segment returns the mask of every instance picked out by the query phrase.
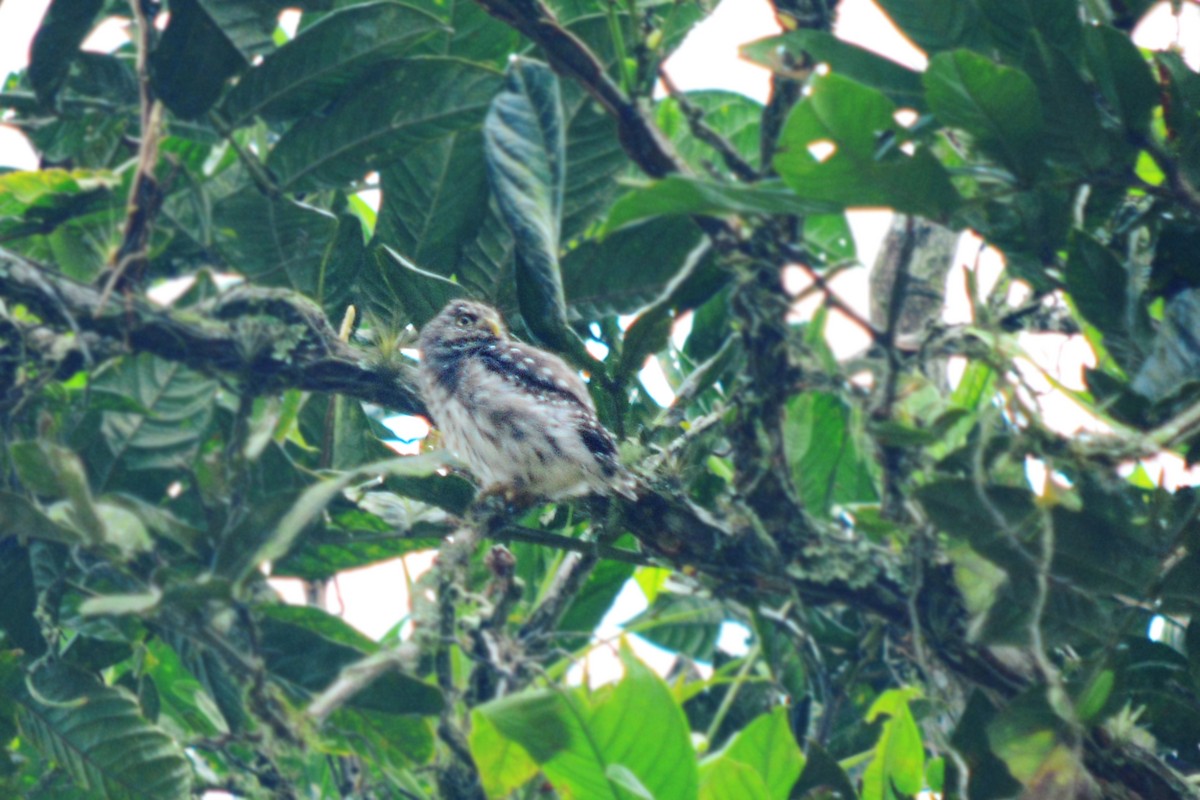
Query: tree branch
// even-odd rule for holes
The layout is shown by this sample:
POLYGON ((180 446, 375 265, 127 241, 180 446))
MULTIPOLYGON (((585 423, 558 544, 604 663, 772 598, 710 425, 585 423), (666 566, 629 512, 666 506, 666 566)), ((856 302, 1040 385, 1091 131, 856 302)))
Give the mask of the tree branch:
POLYGON ((552 67, 559 73, 576 81, 614 117, 618 126, 618 136, 623 147, 632 160, 650 177, 660 178, 673 173, 687 171, 659 130, 647 118, 639 107, 628 99, 618 86, 610 79, 603 65, 587 46, 559 23, 550 9, 539 0, 475 0, 485 11, 520 32, 542 49, 552 67))
MULTIPOLYGON (((357 347, 340 341, 332 328, 320 331, 313 329, 289 348, 248 346, 244 332, 225 322, 190 312, 168 310, 139 297, 125 297, 118 303, 104 303, 102 292, 0 248, 0 297, 23 304, 48 323, 67 325, 73 332, 89 331, 121 343, 132 352, 144 352, 184 364, 202 372, 252 380, 255 391, 267 391, 282 387, 343 394, 405 413, 426 414, 408 364, 383 362, 357 347)), ((285 329, 292 320, 280 320, 285 329)))

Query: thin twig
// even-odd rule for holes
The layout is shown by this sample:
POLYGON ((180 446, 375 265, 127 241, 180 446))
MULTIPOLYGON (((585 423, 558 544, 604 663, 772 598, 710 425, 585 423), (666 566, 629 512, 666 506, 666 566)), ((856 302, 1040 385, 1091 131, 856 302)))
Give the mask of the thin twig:
POLYGON ((734 146, 706 123, 704 119, 704 111, 695 105, 675 83, 666 69, 661 65, 657 73, 668 94, 676 103, 687 121, 689 129, 694 137, 715 150, 722 158, 727 167, 742 181, 753 182, 759 179, 759 174, 738 152, 734 146))
POLYGON ((155 97, 148 64, 155 31, 152 18, 148 16, 141 0, 134 0, 130 4, 133 11, 137 33, 136 71, 139 89, 140 135, 138 154, 127 204, 124 231, 120 246, 116 249, 102 295, 101 309, 112 291, 131 281, 136 282, 144 271, 148 244, 154 223, 163 199, 162 190, 155 175, 163 122, 163 106, 155 97))
POLYGON ((794 245, 780 242, 780 246, 784 256, 808 275, 814 286, 824 294, 826 305, 840 312, 871 337, 874 343, 884 345, 887 340, 885 333, 877 328, 837 294, 822 275, 809 265, 810 255, 794 245))

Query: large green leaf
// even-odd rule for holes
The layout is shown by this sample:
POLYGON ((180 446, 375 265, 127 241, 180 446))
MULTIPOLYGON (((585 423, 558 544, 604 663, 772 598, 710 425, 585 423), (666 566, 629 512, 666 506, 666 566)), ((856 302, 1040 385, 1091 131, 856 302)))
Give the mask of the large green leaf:
POLYGON ((532 779, 538 773, 538 766, 524 749, 513 740, 502 736, 492 723, 487 715, 476 709, 471 712, 469 741, 471 752, 480 774, 481 781, 488 797, 506 797, 532 779))
POLYGON ((489 190, 481 136, 475 131, 461 131, 438 139, 416 144, 393 163, 381 170, 382 199, 376 230, 377 240, 387 245, 421 268, 446 278, 455 276, 462 285, 484 297, 494 297, 494 274, 470 271, 464 252, 479 233, 480 221, 488 216, 489 190))
POLYGON ((781 706, 766 714, 760 716, 732 737, 722 750, 714 754, 701 765, 701 798, 715 800, 736 800, 742 797, 753 797, 765 800, 787 800, 805 765, 805 759, 793 735, 787 708, 781 706), (764 788, 761 794, 748 795, 734 793, 735 786, 749 779, 737 769, 730 770, 731 765, 748 767, 764 788))
POLYGON ((189 469, 207 432, 217 387, 217 382, 180 364, 145 355, 123 359, 97 376, 92 389, 99 396, 110 396, 117 402, 135 405, 136 411, 101 411, 100 435, 107 448, 93 447, 88 463, 96 485, 102 489, 123 488, 145 497, 147 472, 158 471, 152 482, 157 485, 172 472, 189 469))
POLYGON ((623 625, 627 630, 640 636, 667 650, 684 654, 701 661, 711 661, 722 623, 728 615, 722 603, 710 598, 662 592, 651 606, 623 625))
POLYGON ((947 217, 960 200, 943 166, 922 146, 908 156, 899 145, 907 133, 894 119, 895 106, 884 94, 833 73, 815 80, 810 95, 793 109, 783 129, 774 163, 782 177, 800 198, 851 207, 885 206, 939 220, 947 217), (808 148, 833 145, 834 151, 818 159, 808 148))
POLYGON ((340 512, 334 516, 332 523, 306 537, 284 558, 272 564, 272 575, 298 577, 308 581, 332 579, 337 573, 396 558, 411 552, 436 548, 441 538, 450 533, 442 511, 419 502, 384 493, 371 493, 368 497, 383 495, 390 498, 387 502, 378 496, 370 507, 377 508, 385 501, 390 512, 385 519, 359 510, 340 512))
POLYGON ((379 319, 396 328, 411 323, 419 327, 429 321, 452 299, 470 294, 465 287, 439 275, 421 269, 389 247, 383 246, 376 249, 366 268, 362 272, 357 290, 357 301, 379 319))
POLYGON ((52 0, 30 46, 29 57, 28 78, 40 102, 47 106, 52 105, 60 88, 66 80, 72 64, 79 54, 79 47, 91 29, 96 16, 103 6, 103 0, 52 0))
POLYGON ((218 245, 229 267, 252 279, 256 285, 291 287, 321 303, 326 271, 331 264, 330 240, 337 234, 339 220, 333 214, 310 205, 286 198, 271 198, 256 191, 246 190, 232 195, 220 201, 213 210, 213 220, 218 229, 218 245))
POLYGON ((862 799, 867 800, 892 800, 917 794, 924 787, 924 754, 920 732, 909 708, 909 701, 919 693, 909 689, 891 689, 881 694, 872 705, 867 716, 868 723, 883 717, 882 729, 872 759, 863 775, 862 799))
POLYGON ((1066 287, 1081 315, 1104 335, 1104 345, 1127 370, 1137 363, 1136 334, 1148 325, 1140 309, 1135 309, 1130 297, 1130 275, 1126 268, 1111 250, 1083 231, 1075 229, 1071 236, 1065 273, 1066 287))
MULTIPOLYGON (((314 693, 325 689, 339 674, 342 669, 378 651, 378 646, 339 618, 315 608, 295 606, 277 606, 265 608, 266 616, 260 623, 262 652, 268 670, 275 676, 294 688, 314 693)), ((442 694, 436 687, 417 678, 398 671, 388 671, 347 701, 354 708, 386 714, 435 714, 443 708, 442 694)))
POLYGON ((1073 60, 1078 56, 1082 32, 1079 6, 1076 0, 972 0, 978 6, 982 18, 993 42, 1019 62, 1035 46, 1032 41, 1036 34, 1070 54, 1073 60))
POLYGON ((360 179, 368 172, 387 165, 415 144, 479 125, 500 82, 500 76, 489 68, 452 58, 420 57, 399 62, 368 83, 353 90, 324 115, 301 119, 278 141, 267 162, 282 185, 292 189, 326 186, 339 187, 360 179))
POLYGON ((408 0, 408 4, 438 17, 447 31, 422 40, 415 48, 417 52, 456 57, 502 69, 510 56, 522 49, 522 38, 516 30, 490 14, 474 0, 408 0))
POLYGON ((1084 29, 1084 41, 1088 68, 1110 109, 1127 129, 1143 134, 1150 122, 1152 110, 1159 103, 1160 93, 1148 63, 1128 36, 1108 26, 1089 26, 1084 29))
MULTIPOLYGON (((702 90, 684 93, 687 104, 703 114, 703 122, 727 141, 750 167, 758 168, 761 131, 761 119, 764 109, 762 104, 737 92, 717 90, 702 90)), ((688 117, 675 97, 667 97, 658 103, 655 113, 657 125, 670 140, 678 156, 700 173, 708 166, 727 171, 720 155, 711 147, 692 136, 688 117)))
POLYGON ((1041 162, 1042 153, 1038 145, 1042 124, 1041 107, 1036 88, 1029 76, 1017 69, 1002 66, 981 55, 968 50, 958 50, 935 55, 923 77, 930 108, 944 125, 962 129, 973 137, 983 151, 990 154, 1020 177, 1027 180, 1034 177, 1041 162))
POLYGON ((986 41, 976 0, 879 0, 878 4, 912 42, 929 53, 966 46, 981 50, 986 41))
POLYGON ((640 795, 621 787, 631 785, 630 776, 657 800, 692 800, 698 793, 697 767, 684 714, 662 679, 642 663, 625 646, 620 655, 626 674, 617 684, 590 696, 581 691, 535 690, 513 695, 476 708, 503 736, 521 745, 541 766, 549 781, 574 797, 621 800, 640 795))
POLYGON ((1022 61, 1022 68, 1030 75, 1038 89, 1045 121, 1042 148, 1052 160, 1073 171, 1086 172, 1108 172, 1118 169, 1123 163, 1132 166, 1135 150, 1124 139, 1124 135, 1108 130, 1102 125, 1096 92, 1057 43, 1035 33, 1029 55, 1022 61))
POLYGON ((286 555, 299 537, 343 490, 354 484, 374 480, 384 475, 391 475, 400 477, 427 476, 443 465, 444 453, 434 452, 420 455, 393 459, 363 466, 356 470, 322 480, 305 489, 294 502, 288 502, 283 506, 287 509, 274 523, 273 530, 237 558, 238 566, 234 573, 241 577, 265 561, 273 561, 286 555))
POLYGON ((620 190, 618 183, 619 176, 632 172, 632 167, 618 137, 616 121, 585 92, 572 82, 561 87, 566 130, 566 169, 560 240, 563 247, 569 247, 574 240, 588 232, 607 211, 613 199, 620 190))
POLYGON ((298 34, 292 41, 265 57, 261 63, 241 79, 224 103, 224 112, 235 125, 257 114, 268 120, 287 119, 313 113, 343 92, 368 78, 380 65, 402 57, 418 42, 443 28, 438 19, 427 12, 388 0, 347 7, 330 14, 298 34))
POLYGON ((825 200, 812 200, 777 181, 748 185, 687 176, 669 176, 625 195, 614 204, 605 224, 606 231, 614 231, 632 223, 655 217, 685 215, 779 214, 801 216, 809 214, 825 214, 841 209, 838 203, 825 200))
POLYGON ((186 119, 196 118, 210 109, 217 100, 227 79, 247 66, 247 61, 222 30, 196 0, 176 0, 171 5, 170 17, 166 28, 149 58, 151 78, 157 95, 172 112, 186 119))
POLYGON ((275 48, 274 36, 278 27, 279 14, 286 8, 299 8, 303 10, 328 4, 326 0, 199 0, 200 6, 218 27, 231 44, 248 60, 271 51, 275 48))
POLYGON ((178 743, 142 716, 136 699, 123 690, 101 685, 88 675, 61 665, 47 665, 38 670, 33 678, 38 697, 22 693, 18 700, 18 718, 21 729, 45 756, 67 771, 77 783, 105 800, 156 800, 173 800, 191 795, 192 771, 178 743))
POLYGON ((556 77, 547 66, 524 58, 511 61, 503 90, 492 102, 484 127, 485 153, 493 192, 508 229, 513 233, 516 255, 517 300, 523 317, 533 334, 545 342, 564 350, 574 338, 567 325, 564 295, 558 261, 566 167, 564 115, 556 77))
POLYGON ((871 501, 877 497, 872 477, 855 437, 852 412, 845 402, 832 394, 816 392, 795 396, 788 401, 784 421, 785 448, 793 479, 807 508, 818 514, 828 514, 834 504, 871 501))
POLYGON ((565 293, 569 307, 581 317, 593 319, 616 313, 631 313, 653 301, 677 277, 685 274, 700 259, 709 260, 702 232, 689 218, 675 217, 652 221, 623 229, 598 240, 590 240, 567 252, 561 263, 565 293))
POLYGON ((884 56, 845 41, 828 32, 804 28, 749 43, 739 48, 742 57, 771 69, 787 73, 789 69, 783 58, 784 54, 790 55, 790 64, 805 64, 807 59, 828 64, 833 71, 883 92, 894 102, 901 106, 921 110, 925 107, 920 74, 884 56))
MULTIPOLYGON (((35 616, 38 600, 38 588, 35 583, 31 565, 31 548, 24 546, 14 537, 0 538, 0 585, 6 586, 6 601, 0 605, 0 630, 4 635, 5 646, 16 646, 31 656, 39 656, 46 648, 41 627, 35 616)), ((32 547, 41 547, 36 541, 32 547)))

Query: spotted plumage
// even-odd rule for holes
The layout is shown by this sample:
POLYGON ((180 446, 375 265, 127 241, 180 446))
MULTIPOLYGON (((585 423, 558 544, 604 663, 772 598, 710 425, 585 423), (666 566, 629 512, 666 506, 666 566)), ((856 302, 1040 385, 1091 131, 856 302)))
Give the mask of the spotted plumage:
POLYGON ((555 499, 594 492, 604 494, 615 492, 634 499, 632 478, 619 464, 614 438, 599 422, 584 380, 557 356, 510 338, 498 311, 480 303, 458 300, 445 307, 421 332, 421 384, 426 403, 448 447, 462 457, 485 489, 513 491, 555 499))

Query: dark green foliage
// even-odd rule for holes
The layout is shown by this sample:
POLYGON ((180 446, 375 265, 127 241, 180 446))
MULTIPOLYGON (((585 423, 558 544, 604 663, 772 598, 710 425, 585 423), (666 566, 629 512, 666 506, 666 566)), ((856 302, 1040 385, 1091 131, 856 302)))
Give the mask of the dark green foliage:
POLYGON ((44 169, 0 173, 0 798, 178 798, 218 789, 242 798, 311 797, 721 800, 830 798, 1193 797, 1200 768, 1200 500, 1194 489, 1165 490, 1139 461, 1165 451, 1200 461, 1200 77, 1179 53, 1144 53, 1129 38, 1148 0, 877 0, 904 35, 930 58, 920 72, 846 42, 820 22, 838 3, 775 3, 788 32, 741 46, 744 57, 777 73, 771 103, 712 89, 655 97, 658 68, 711 9, 711 2, 526 0, 171 0, 140 5, 155 30, 106 55, 79 50, 95 24, 133 12, 124 0, 54 0, 33 42, 30 67, 7 80, 0 107, 38 150, 44 169), (616 434, 641 496, 544 502, 485 495, 439 451, 397 457, 387 416, 426 411, 412 384, 416 330, 458 296, 496 304, 520 339, 535 339, 586 371, 599 416, 616 434), (848 357, 835 336, 856 305, 835 277, 862 264, 846 212, 878 206, 978 235, 1005 260, 995 289, 968 270, 966 308, 944 324, 939 273, 929 316, 912 327, 898 312, 917 282, 908 234, 892 239, 900 278, 870 277, 883 318, 851 319, 871 345, 848 357), (377 642, 319 606, 283 605, 264 574, 303 579, 312 597, 349 571, 437 548, 437 567, 377 602, 395 626, 377 642), (1046 382, 1025 350, 1066 334, 1095 354, 1081 390, 1067 373, 1046 382), (800 265, 820 306, 810 313, 782 288, 788 265, 800 265), (677 400, 662 409, 638 379, 647 362, 659 367, 677 400), (1039 395, 1066 397, 1096 423, 1085 438, 1039 395), (633 653, 650 644, 673 661, 664 677, 633 653), (277 27, 284 7, 303 11, 293 38, 277 27), (155 115, 139 106, 143 87, 163 106, 155 115))

